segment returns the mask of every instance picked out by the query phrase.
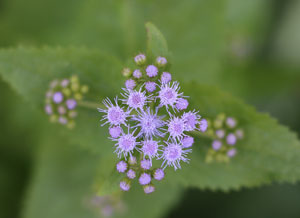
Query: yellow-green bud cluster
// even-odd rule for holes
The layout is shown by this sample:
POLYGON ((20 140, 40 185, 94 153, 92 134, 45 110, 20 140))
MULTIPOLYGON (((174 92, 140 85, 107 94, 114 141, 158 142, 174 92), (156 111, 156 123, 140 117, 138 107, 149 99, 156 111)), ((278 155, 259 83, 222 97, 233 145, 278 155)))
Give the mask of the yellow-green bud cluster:
POLYGON ((72 129, 75 125, 74 119, 77 115, 76 109, 79 101, 83 99, 84 94, 88 93, 88 86, 84 85, 81 85, 77 76, 73 76, 69 79, 57 79, 51 82, 48 90, 46 94, 45 107, 45 111, 50 117, 50 121, 56 123, 56 122, 66 126, 72 129))
POLYGON ((218 162, 229 162, 231 158, 235 156, 237 152, 236 145, 239 140, 243 139, 244 135, 244 130, 237 128, 238 124, 237 120, 232 117, 228 117, 223 113, 217 116, 214 120, 208 122, 208 129, 206 135, 213 139, 211 147, 208 151, 206 157, 206 162, 210 163, 215 161, 218 162))

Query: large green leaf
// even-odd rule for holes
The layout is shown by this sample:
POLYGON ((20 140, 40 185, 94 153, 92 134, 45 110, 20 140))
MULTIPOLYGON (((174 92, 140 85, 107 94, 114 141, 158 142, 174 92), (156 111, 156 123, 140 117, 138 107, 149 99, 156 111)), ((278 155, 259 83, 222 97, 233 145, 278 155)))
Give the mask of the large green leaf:
MULTIPOLYGON (((189 96, 192 107, 200 109, 202 114, 211 118, 222 112, 239 119, 241 126, 245 129, 246 137, 239 147, 239 155, 229 164, 214 164, 208 165, 204 163, 203 159, 210 142, 198 139, 191 157, 191 165, 184 164, 184 169, 173 176, 171 171, 168 177, 172 181, 201 188, 222 189, 226 190, 243 186, 248 187, 264 184, 274 181, 296 182, 300 177, 299 170, 300 145, 295 134, 288 131, 286 127, 281 126, 268 116, 256 112, 253 108, 248 106, 236 99, 212 87, 208 87, 194 83, 184 83, 183 91, 189 96)), ((44 89, 50 78, 49 69, 55 76, 57 72, 78 72, 84 81, 91 86, 91 93, 89 97, 117 94, 119 82, 109 78, 109 74, 117 76, 119 68, 114 68, 118 62, 111 62, 110 58, 100 59, 98 53, 90 53, 86 50, 85 56, 80 52, 58 49, 65 55, 60 55, 57 50, 45 49, 41 51, 33 49, 19 49, 15 50, 5 51, 0 52, 0 74, 20 93, 37 105, 42 106, 44 89)), ((105 128, 97 128, 97 113, 81 110, 78 126, 74 131, 63 131, 71 142, 86 146, 111 160, 107 163, 107 168, 114 169, 114 164, 112 150, 112 143, 105 139, 106 132, 105 128)))
POLYGON ((194 186, 200 188, 223 189, 223 190, 236 189, 243 187, 252 187, 273 182, 287 182, 294 183, 300 179, 300 143, 295 133, 293 133, 286 127, 279 125, 277 121, 266 114, 256 112, 254 108, 245 104, 240 100, 213 87, 201 86, 194 83, 187 84, 182 87, 186 95, 190 96, 190 100, 192 108, 199 108, 202 115, 211 118, 215 117, 218 113, 223 112, 238 119, 241 127, 245 130, 245 138, 238 146, 238 155, 228 164, 219 164, 221 163, 207 164, 204 163, 204 157, 210 144, 210 141, 198 139, 194 147, 190 165, 185 165, 182 171, 170 176, 170 182, 176 180, 187 186, 194 186))

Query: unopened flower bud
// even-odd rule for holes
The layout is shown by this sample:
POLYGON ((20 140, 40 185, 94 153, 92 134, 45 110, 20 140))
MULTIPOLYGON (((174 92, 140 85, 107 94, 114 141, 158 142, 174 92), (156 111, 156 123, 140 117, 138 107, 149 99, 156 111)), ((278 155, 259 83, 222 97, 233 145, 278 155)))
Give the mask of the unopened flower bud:
POLYGON ((137 65, 143 65, 146 61, 146 56, 143 54, 138 54, 140 55, 135 56, 134 60, 137 65))
POLYGON ((128 68, 124 68, 122 72, 122 74, 124 77, 128 77, 131 76, 131 70, 128 68))
POLYGON ((158 66, 162 67, 166 65, 167 63, 167 59, 164 57, 157 57, 156 62, 158 66))

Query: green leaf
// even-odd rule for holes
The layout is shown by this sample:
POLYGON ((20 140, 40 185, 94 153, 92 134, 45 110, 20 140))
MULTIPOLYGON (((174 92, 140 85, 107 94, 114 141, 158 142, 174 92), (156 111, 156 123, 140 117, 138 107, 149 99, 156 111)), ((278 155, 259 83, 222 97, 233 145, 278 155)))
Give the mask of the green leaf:
MULTIPOLYGON (((112 57, 93 50, 89 50, 84 48, 70 48, 66 49, 58 48, 55 49, 46 47, 41 49, 27 48, 22 48, 5 50, 0 50, 0 74, 6 82, 8 82, 13 88, 31 104, 42 111, 44 107, 45 94, 51 81, 57 78, 67 78, 73 75, 78 75, 82 84, 88 84, 90 90, 85 99, 87 100, 101 102, 107 96, 114 97, 120 90, 122 82, 121 72, 122 66, 118 60, 112 57)), ((100 131, 99 124, 100 116, 95 105, 95 109, 80 109, 78 118, 76 119, 77 125, 74 130, 69 130, 62 126, 56 125, 59 134, 67 135, 69 140, 77 143, 100 154, 110 153, 112 149, 108 139, 104 139, 107 133, 100 131)), ((43 116, 48 119, 46 115, 43 116)))
POLYGON ((160 56, 169 57, 170 53, 169 55, 168 47, 167 43, 162 33, 158 30, 156 26, 149 22, 144 26, 146 26, 147 34, 147 53, 154 57, 160 56))
POLYGON ((215 163, 207 164, 204 161, 205 154, 210 146, 211 140, 197 138, 196 144, 193 147, 193 152, 190 156, 191 161, 189 165, 183 164, 181 171, 175 173, 171 171, 167 178, 171 182, 178 182, 185 186, 191 186, 201 188, 218 189, 225 190, 238 189, 242 187, 253 187, 276 182, 285 182, 294 183, 300 179, 300 143, 295 133, 293 133, 286 127, 279 125, 277 121, 266 114, 256 112, 254 108, 248 105, 226 93, 221 92, 218 88, 197 85, 196 83, 187 83, 182 87, 186 95, 190 96, 191 108, 199 108, 202 116, 211 118, 215 117, 218 113, 223 112, 238 119, 240 127, 244 129, 246 138, 237 145, 238 155, 228 164, 215 163))

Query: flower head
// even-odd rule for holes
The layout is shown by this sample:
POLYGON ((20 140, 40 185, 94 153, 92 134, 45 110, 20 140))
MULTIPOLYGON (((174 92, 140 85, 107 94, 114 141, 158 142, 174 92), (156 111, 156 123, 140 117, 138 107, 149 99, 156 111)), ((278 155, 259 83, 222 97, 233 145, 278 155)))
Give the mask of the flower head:
POLYGON ((122 96, 127 97, 121 101, 126 103, 129 107, 137 110, 138 109, 142 110, 145 105, 147 102, 147 98, 145 92, 141 91, 142 90, 136 91, 129 90, 122 96))
POLYGON ((144 186, 144 192, 147 194, 149 194, 155 191, 155 187, 152 185, 148 185, 144 186))
POLYGON ((149 65, 146 69, 146 73, 148 77, 153 77, 157 76, 158 72, 158 71, 157 67, 153 65, 149 65))
POLYGON ((145 83, 145 88, 148 92, 152 92, 155 91, 156 87, 156 83, 154 82, 149 81, 145 83))
POLYGON ((217 140, 214 140, 212 144, 213 149, 215 150, 219 150, 221 148, 222 144, 222 142, 217 140))
POLYGON ((231 158, 235 156, 236 154, 236 150, 237 149, 233 148, 229 150, 228 149, 227 156, 231 158))
POLYGON ((163 170, 164 169, 162 169, 159 168, 155 170, 154 175, 154 179, 160 181, 164 178, 165 174, 163 170))
POLYGON ((107 109, 99 109, 98 108, 99 112, 105 113, 102 120, 106 121, 103 125, 107 124, 108 123, 111 125, 119 125, 123 124, 126 125, 126 123, 125 122, 128 115, 129 114, 122 109, 118 104, 118 101, 116 97, 115 100, 115 106, 108 98, 104 100, 103 103, 107 109))
POLYGON ((194 143, 194 138, 190 136, 188 136, 184 137, 181 141, 182 145, 184 148, 188 148, 192 146, 194 143))
POLYGON ((134 89, 136 85, 136 82, 132 79, 128 79, 127 81, 126 79, 125 86, 126 88, 130 90, 134 89))
POLYGON ((127 170, 127 166, 128 167, 126 162, 122 161, 121 161, 117 163, 116 168, 119 173, 123 173, 127 170))
POLYGON ((144 54, 140 54, 136 56, 135 56, 134 60, 136 63, 136 64, 140 65, 145 63, 146 59, 146 56, 144 54))
POLYGON ((63 94, 61 92, 57 92, 53 94, 53 102, 57 104, 58 104, 62 102, 64 97, 63 98, 63 94))
POLYGON ((129 191, 130 187, 130 184, 129 183, 125 181, 121 181, 120 184, 120 186, 121 190, 125 191, 129 191))
POLYGON ((175 117, 171 119, 168 124, 168 131, 171 137, 178 139, 182 138, 184 134, 184 132, 186 128, 185 120, 177 117, 175 117))
POLYGON ((176 104, 176 108, 179 110, 183 110, 187 109, 187 108, 189 104, 187 100, 183 98, 179 98, 176 104))
POLYGON ((116 146, 116 151, 115 151, 118 155, 119 159, 122 156, 124 156, 125 158, 129 155, 127 154, 131 154, 136 147, 137 143, 138 144, 136 141, 136 137, 132 134, 134 133, 129 133, 129 130, 127 135, 123 133, 118 140, 116 146))
POLYGON ((167 59, 164 57, 157 57, 156 62, 159 66, 165 66, 167 63, 167 59))
POLYGON ((149 107, 146 110, 146 111, 139 112, 138 115, 133 116, 132 119, 132 120, 137 122, 136 126, 133 127, 137 127, 141 128, 140 133, 138 134, 139 138, 140 136, 144 136, 146 138, 151 138, 155 136, 163 137, 164 135, 161 128, 164 126, 164 121, 161 119, 164 117, 159 116, 155 113, 153 113, 149 107))
POLYGON ((205 132, 206 131, 208 127, 208 123, 206 119, 201 119, 200 123, 199 124, 199 129, 201 132, 205 132))
POLYGON ((109 133, 112 138, 117 138, 121 135, 122 131, 121 127, 119 126, 114 126, 109 129, 109 133))
POLYGON ((184 120, 185 126, 185 130, 188 131, 192 131, 196 129, 196 125, 199 124, 200 121, 199 121, 201 117, 198 114, 198 112, 190 111, 188 112, 183 114, 182 119, 184 120))
POLYGON ((188 162, 188 159, 186 158, 186 154, 192 151, 190 150, 184 150, 183 147, 175 142, 169 142, 171 143, 166 142, 167 146, 165 147, 164 148, 162 156, 163 160, 164 160, 162 166, 164 166, 164 168, 167 166, 172 166, 176 170, 179 168, 181 168, 180 163, 180 161, 187 162, 188 162))
POLYGON ((115 152, 120 160, 117 165, 117 172, 126 173, 124 180, 121 181, 120 188, 125 191, 128 191, 132 180, 136 178, 147 194, 151 193, 156 189, 152 183, 162 180, 165 176, 165 167, 173 167, 175 171, 181 167, 181 162, 188 162, 187 155, 193 150, 189 149, 194 143, 194 138, 189 135, 191 131, 206 131, 208 124, 195 110, 187 112, 186 110, 189 106, 188 97, 183 95, 178 82, 171 82, 173 76, 168 72, 163 72, 168 61, 163 57, 158 57, 154 64, 146 62, 146 55, 140 54, 134 58, 137 65, 133 72, 129 69, 127 79, 122 95, 121 104, 116 98, 114 103, 107 99, 105 101, 105 109, 99 109, 99 111, 104 113, 102 121, 109 125, 109 139, 115 141, 115 152), (158 165, 154 161, 160 161, 162 169, 153 168, 158 165), (128 128, 127 134, 123 131, 124 127, 128 128))
POLYGON ((127 177, 130 179, 134 179, 136 177, 136 173, 133 169, 129 169, 127 173, 127 177))
POLYGON ((230 133, 229 135, 228 133, 226 140, 228 145, 235 145, 237 140, 236 136, 232 133, 230 133))
POLYGON ((140 164, 141 164, 141 168, 145 170, 149 170, 151 168, 152 164, 150 160, 149 159, 145 159, 143 160, 142 160, 140 164))
POLYGON ((163 72, 161 76, 161 83, 168 83, 172 80, 172 76, 171 75, 169 72, 163 72))
POLYGON ((150 183, 151 181, 151 175, 146 173, 143 173, 139 178, 139 183, 142 185, 146 185, 150 183))
POLYGON ((174 83, 163 84, 161 85, 158 97, 160 100, 160 106, 166 106, 167 109, 169 105, 174 109, 174 107, 178 100, 178 98, 182 96, 182 93, 179 93, 179 86, 178 82, 174 82, 174 83))
POLYGON ((142 146, 141 150, 144 154, 144 156, 148 156, 151 159, 158 156, 159 147, 158 142, 157 142, 153 140, 144 140, 146 141, 142 142, 142 146))
POLYGON ((133 77, 137 78, 138 79, 142 77, 142 74, 140 70, 138 69, 133 72, 133 77))
POLYGON ((229 116, 226 120, 226 123, 229 128, 234 128, 236 125, 236 120, 234 118, 230 117, 229 116))

